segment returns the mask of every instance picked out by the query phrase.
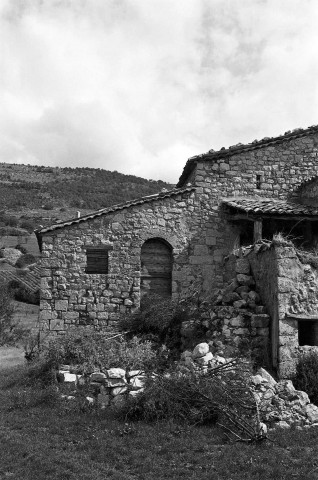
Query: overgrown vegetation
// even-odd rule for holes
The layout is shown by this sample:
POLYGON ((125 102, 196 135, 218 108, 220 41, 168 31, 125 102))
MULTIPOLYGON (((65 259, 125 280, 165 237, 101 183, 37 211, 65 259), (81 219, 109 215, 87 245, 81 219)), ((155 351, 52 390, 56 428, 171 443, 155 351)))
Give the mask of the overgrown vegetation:
POLYGON ((12 301, 12 294, 10 290, 6 284, 0 281, 0 346, 7 345, 15 345, 18 341, 22 339, 25 334, 25 330, 15 322, 13 318, 14 308, 12 301))
POLYGON ((155 366, 156 360, 156 353, 153 348, 152 341, 139 339, 135 336, 128 339, 124 335, 118 334, 111 334, 101 331, 91 330, 81 327, 69 330, 65 335, 56 339, 50 341, 44 352, 44 357, 47 364, 55 368, 62 364, 70 364, 74 366, 78 366, 78 371, 82 373, 92 372, 96 366, 103 370, 119 366, 126 369, 139 369, 148 370, 155 366))
POLYGON ((306 392, 312 402, 318 405, 318 352, 309 352, 302 355, 299 359, 296 366, 296 372, 293 381, 295 388, 306 392))
MULTIPOLYGON (((16 280, 15 279, 8 282, 7 287, 10 290, 11 294, 16 301, 37 305, 39 305, 40 299, 40 294, 39 289, 34 291, 33 291, 25 286, 22 281, 16 280)), ((25 273, 24 270, 20 272, 25 273)))
POLYGON ((142 419, 148 421, 164 419, 181 420, 187 423, 200 424, 213 423, 217 422, 225 431, 229 438, 244 441, 256 441, 265 439, 261 426, 256 402, 252 391, 249 386, 249 380, 251 373, 251 368, 248 362, 241 360, 233 360, 217 367, 209 368, 206 372, 198 371, 190 371, 186 369, 178 368, 162 375, 149 377, 143 392, 128 400, 124 409, 125 417, 129 419, 142 419))
POLYGON ((198 343, 203 340, 206 329, 202 323, 202 315, 207 309, 209 304, 198 299, 196 294, 186 299, 174 301, 170 299, 164 299, 158 295, 153 294, 148 296, 143 299, 141 308, 130 314, 124 316, 120 319, 119 324, 120 329, 129 333, 150 339, 158 345, 165 345, 169 353, 170 361, 179 358, 181 351, 181 347, 192 348, 198 343), (189 340, 187 344, 181 344, 181 333, 182 323, 191 321, 191 327, 188 331, 189 340))

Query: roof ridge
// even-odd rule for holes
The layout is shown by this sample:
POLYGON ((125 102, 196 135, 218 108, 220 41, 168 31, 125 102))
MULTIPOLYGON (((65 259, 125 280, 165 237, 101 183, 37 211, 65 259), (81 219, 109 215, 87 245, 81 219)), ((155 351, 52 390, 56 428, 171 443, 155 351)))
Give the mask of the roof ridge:
POLYGON ((275 137, 265 137, 260 140, 255 140, 252 142, 245 144, 238 143, 227 148, 223 147, 219 150, 215 151, 212 149, 207 152, 189 158, 186 164, 177 184, 177 187, 181 187, 186 180, 197 160, 205 160, 207 161, 226 157, 243 152, 254 150, 273 144, 278 144, 288 140, 305 136, 309 134, 318 132, 318 125, 314 125, 306 128, 296 128, 291 131, 290 130, 282 134, 275 137))

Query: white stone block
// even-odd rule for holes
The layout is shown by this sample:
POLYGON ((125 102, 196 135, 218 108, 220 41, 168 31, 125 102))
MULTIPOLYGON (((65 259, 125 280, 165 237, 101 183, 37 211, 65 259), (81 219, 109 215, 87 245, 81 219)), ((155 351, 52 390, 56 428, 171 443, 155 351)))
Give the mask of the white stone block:
POLYGON ((206 343, 199 343, 194 349, 192 354, 193 358, 197 358, 205 356, 209 351, 209 345, 206 343))
POLYGON ((125 378, 126 374, 125 370, 120 368, 112 368, 108 370, 107 369, 107 374, 108 378, 125 378))

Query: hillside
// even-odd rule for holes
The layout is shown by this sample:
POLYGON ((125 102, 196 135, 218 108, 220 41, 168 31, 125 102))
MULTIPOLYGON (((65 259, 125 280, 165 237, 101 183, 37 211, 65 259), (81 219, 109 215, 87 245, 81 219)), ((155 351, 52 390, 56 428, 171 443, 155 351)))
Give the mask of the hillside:
MULTIPOLYGON (((131 175, 126 175, 101 169, 85 168, 65 168, 24 165, 0 163, 0 227, 13 228, 19 227, 31 230, 39 224, 44 225, 56 220, 62 220, 74 216, 79 209, 84 215, 90 211, 120 203, 135 198, 156 193, 165 188, 172 188, 172 185, 161 181, 148 180, 131 175), (2 219, 9 214, 14 220, 2 219)), ((12 235, 16 234, 8 230, 1 233, 0 235, 12 235)))

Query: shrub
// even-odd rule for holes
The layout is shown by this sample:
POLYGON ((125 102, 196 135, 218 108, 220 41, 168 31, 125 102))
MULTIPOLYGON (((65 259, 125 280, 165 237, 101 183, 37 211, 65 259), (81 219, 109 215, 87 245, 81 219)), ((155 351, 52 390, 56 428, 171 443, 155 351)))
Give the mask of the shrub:
POLYGON ((294 385, 296 389, 305 391, 308 395, 311 401, 317 405, 318 405, 318 353, 314 352, 310 352, 305 354, 300 357, 296 366, 296 372, 293 381, 294 385))
POLYGON ((205 373, 195 372, 183 372, 175 370, 166 374, 148 378, 143 392, 128 400, 122 407, 119 413, 127 419, 142 419, 148 421, 154 421, 162 419, 180 420, 194 424, 203 424, 218 421, 218 424, 224 428, 227 434, 233 435, 236 440, 254 441, 263 439, 258 411, 253 393, 249 386, 250 364, 239 360, 234 360, 220 367, 212 368, 205 373))
MULTIPOLYGON (((12 280, 8 283, 8 287, 10 290, 11 294, 16 301, 20 301, 26 303, 37 305, 39 305, 40 299, 40 293, 39 289, 35 291, 32 291, 26 287, 23 283, 17 280, 12 280)), ((25 272, 21 271, 20 270, 19 275, 20 275, 25 272)))
POLYGON ((14 345, 22 339, 25 334, 25 330, 23 328, 19 327, 18 323, 14 321, 13 317, 14 309, 12 302, 12 295, 7 285, 2 282, 0 284, 0 345, 14 345))
POLYGON ((19 252, 20 250, 22 254, 26 254, 27 253, 27 249, 21 245, 19 244, 18 243, 15 247, 15 249, 19 250, 19 252))
POLYGON ((47 363, 57 369, 60 364, 68 364, 77 365, 80 371, 84 372, 92 372, 96 366, 104 370, 113 367, 120 367, 126 369, 139 369, 148 370, 152 368, 155 363, 156 358, 156 354, 150 341, 144 341, 136 337, 127 340, 124 335, 111 335, 101 331, 96 331, 83 328, 77 328, 67 332, 63 337, 50 341, 44 353, 47 363))
POLYGON ((21 255, 16 262, 15 266, 18 268, 23 268, 36 262, 36 258, 31 254, 26 253, 21 255))
POLYGON ((174 302, 170 299, 165 299, 156 295, 149 295, 143 302, 142 307, 133 313, 125 316, 121 318, 119 324, 121 329, 128 331, 134 334, 141 335, 150 338, 166 345, 172 353, 178 353, 181 346, 181 337, 180 333, 182 321, 187 320, 187 311, 180 302, 174 302))
POLYGON ((35 220, 27 219, 20 222, 20 227, 26 230, 30 233, 35 229, 37 224, 36 224, 35 220))
POLYGON ((45 204, 41 207, 45 210, 52 210, 54 207, 53 203, 47 203, 45 204))

